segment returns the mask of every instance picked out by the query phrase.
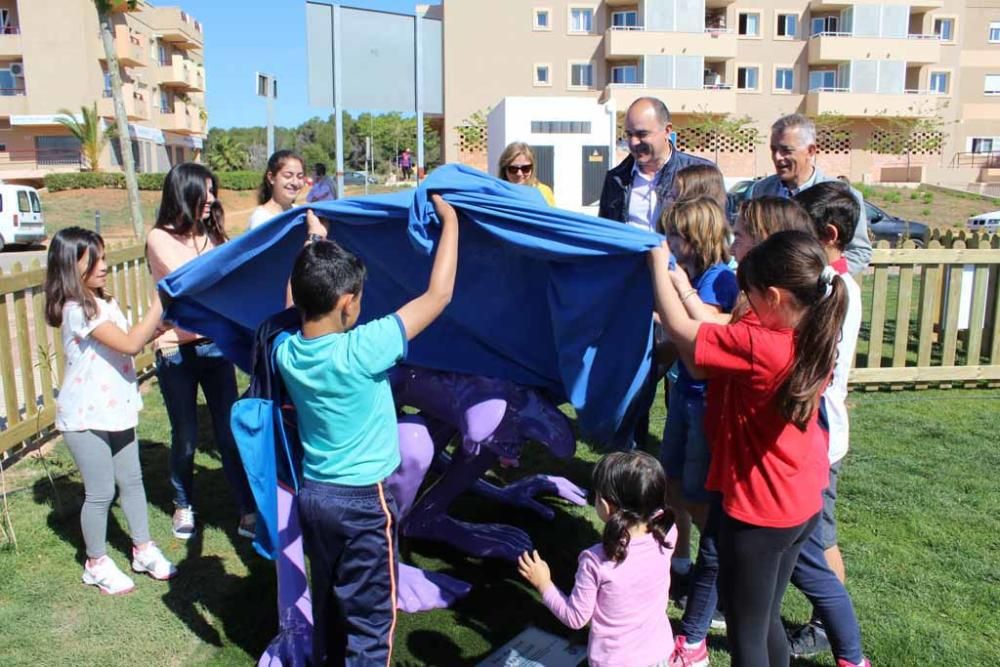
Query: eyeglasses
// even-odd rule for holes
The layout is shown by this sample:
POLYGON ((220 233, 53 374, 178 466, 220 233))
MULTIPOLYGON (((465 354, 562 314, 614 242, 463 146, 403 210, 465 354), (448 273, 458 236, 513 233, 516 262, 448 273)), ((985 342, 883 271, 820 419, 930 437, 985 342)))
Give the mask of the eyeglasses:
POLYGON ((531 173, 533 169, 533 165, 530 164, 526 165, 506 165, 506 172, 511 175, 517 174, 518 172, 522 173, 526 175, 531 173))

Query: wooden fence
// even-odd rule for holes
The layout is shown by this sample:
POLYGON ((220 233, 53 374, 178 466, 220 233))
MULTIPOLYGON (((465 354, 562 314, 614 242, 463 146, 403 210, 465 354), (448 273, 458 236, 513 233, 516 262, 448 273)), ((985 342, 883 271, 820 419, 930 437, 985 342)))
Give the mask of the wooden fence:
MULTIPOLYGON (((16 263, 11 273, 4 274, 0 269, 0 383, 3 395, 3 404, 0 408, 0 459, 17 447, 29 443, 51 432, 55 418, 55 395, 63 377, 64 351, 59 331, 48 326, 44 318, 44 270, 36 259, 27 269, 16 263)), ((115 296, 127 318, 133 322, 146 311, 153 287, 141 244, 125 247, 109 247, 107 253, 109 272, 108 291, 115 296)), ((154 356, 148 347, 136 359, 137 370, 141 375, 152 368, 154 356)))
MULTIPOLYGON (((871 267, 862 278, 863 321, 851 384, 866 389, 964 385, 1000 385, 1000 237, 949 233, 933 235, 926 248, 917 249, 911 240, 895 250, 883 241, 873 252, 871 267)), ((0 408, 0 458, 13 449, 45 435, 54 426, 56 389, 61 381, 64 354, 59 333, 44 322, 44 271, 36 262, 26 270, 16 264, 11 274, 0 274, 0 383, 3 389, 3 404, 0 408)), ((145 311, 152 286, 141 245, 108 249, 109 287, 132 322, 145 311)), ((154 357, 148 348, 135 359, 140 374, 151 369, 154 357)))

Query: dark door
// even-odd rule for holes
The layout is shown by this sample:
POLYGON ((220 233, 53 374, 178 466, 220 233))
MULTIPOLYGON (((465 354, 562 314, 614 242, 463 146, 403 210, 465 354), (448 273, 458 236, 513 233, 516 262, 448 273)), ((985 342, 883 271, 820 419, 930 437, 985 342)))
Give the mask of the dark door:
POLYGON ((554 180, 554 146, 531 146, 534 153, 536 162, 535 167, 535 173, 537 180, 552 188, 554 180))
POLYGON ((605 145, 584 145, 582 149, 582 199, 581 204, 585 206, 598 205, 605 177, 609 167, 609 147, 605 145))

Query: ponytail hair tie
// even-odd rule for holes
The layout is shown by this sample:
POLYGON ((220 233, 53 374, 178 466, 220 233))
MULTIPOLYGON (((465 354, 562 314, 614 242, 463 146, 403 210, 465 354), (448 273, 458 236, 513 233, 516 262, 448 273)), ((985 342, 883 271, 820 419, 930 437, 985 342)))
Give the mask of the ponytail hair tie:
POLYGON ((819 292, 825 296, 829 295, 834 280, 838 274, 835 268, 827 264, 822 270, 819 277, 817 287, 819 292))
POLYGON ((654 521, 664 515, 664 511, 661 507, 652 513, 647 521, 654 521))

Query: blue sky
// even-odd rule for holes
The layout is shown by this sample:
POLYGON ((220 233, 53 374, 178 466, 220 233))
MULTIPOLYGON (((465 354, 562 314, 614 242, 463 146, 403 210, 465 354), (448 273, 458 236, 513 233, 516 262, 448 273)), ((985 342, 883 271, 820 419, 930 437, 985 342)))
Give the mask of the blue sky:
MULTIPOLYGON (((210 127, 262 126, 266 123, 265 101, 254 96, 254 72, 263 71, 275 75, 279 82, 279 98, 275 106, 276 125, 293 127, 313 116, 327 117, 332 110, 309 107, 307 100, 307 79, 305 21, 305 0, 152 0, 157 6, 178 5, 204 25, 207 84, 206 98, 210 127)), ((339 4, 411 14, 418 0, 352 0, 339 4)), ((439 0, 422 0, 421 4, 440 4, 439 0)))

